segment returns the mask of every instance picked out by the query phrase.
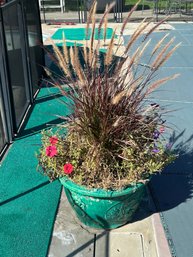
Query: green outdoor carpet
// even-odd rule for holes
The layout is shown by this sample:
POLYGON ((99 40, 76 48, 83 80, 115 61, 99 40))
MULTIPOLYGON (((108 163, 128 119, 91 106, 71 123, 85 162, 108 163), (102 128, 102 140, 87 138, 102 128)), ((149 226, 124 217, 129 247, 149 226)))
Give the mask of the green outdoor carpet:
POLYGON ((55 88, 42 88, 36 100, 36 102, 29 119, 24 128, 9 150, 7 155, 3 161, 0 168, 0 252, 0 256, 5 257, 46 257, 52 232, 61 191, 61 184, 57 181, 49 183, 48 179, 36 171, 37 161, 35 155, 40 145, 40 133, 41 129, 57 124, 62 121, 55 115, 65 115, 69 112, 64 105, 58 101, 61 97, 55 88))
MULTIPOLYGON (((52 37, 53 40, 63 40, 63 34, 65 35, 65 39, 68 40, 75 40, 79 41, 84 40, 86 39, 86 29, 84 28, 61 28, 56 31, 52 37)), ((95 40, 97 40, 99 36, 101 40, 102 39, 104 38, 104 29, 101 29, 101 31, 99 35, 98 35, 98 30, 96 27, 95 34, 95 40)), ((113 34, 113 29, 111 28, 107 28, 106 39, 111 39, 113 34)), ((92 30, 90 28, 89 31, 87 40, 88 39, 90 39, 91 34, 92 30)))

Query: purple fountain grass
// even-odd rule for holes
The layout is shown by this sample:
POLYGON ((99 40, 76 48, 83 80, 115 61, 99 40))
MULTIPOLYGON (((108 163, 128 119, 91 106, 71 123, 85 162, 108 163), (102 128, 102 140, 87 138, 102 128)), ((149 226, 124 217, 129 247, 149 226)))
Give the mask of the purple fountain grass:
POLYGON ((101 56, 100 49, 106 41, 107 18, 110 11, 113 7, 114 3, 107 7, 98 27, 98 40, 95 40, 96 26, 95 14, 97 2, 93 3, 86 27, 86 42, 81 52, 84 62, 82 66, 79 54, 79 49, 76 45, 68 50, 65 44, 65 37, 62 51, 53 43, 54 59, 65 76, 60 77, 61 84, 53 82, 61 91, 66 96, 72 101, 65 103, 72 108, 74 114, 62 118, 67 122, 68 132, 66 136, 54 135, 58 138, 57 149, 57 155, 50 160, 45 154, 45 147, 48 147, 51 134, 44 132, 42 141, 43 145, 40 151, 39 160, 44 172, 52 179, 63 176, 63 166, 68 163, 73 166, 73 172, 68 175, 75 182, 89 187, 116 188, 121 188, 129 184, 148 179, 151 174, 162 170, 164 166, 174 159, 174 155, 165 150, 165 143, 162 136, 155 139, 155 131, 159 131, 160 127, 166 126, 162 117, 164 110, 157 105, 147 103, 147 98, 161 85, 178 76, 174 75, 155 81, 155 77, 159 69, 170 57, 179 45, 173 47, 174 38, 166 43, 163 48, 162 44, 167 40, 167 35, 156 44, 149 57, 149 62, 141 72, 135 72, 138 68, 142 57, 150 43, 149 36, 162 22, 150 27, 150 22, 142 21, 132 35, 124 50, 123 55, 115 58, 115 54, 121 46, 122 36, 131 15, 136 8, 137 4, 131 9, 120 30, 120 36, 116 42, 116 29, 108 45, 101 69, 101 56), (143 34, 143 41, 135 51, 131 51, 132 47, 143 34), (104 38, 101 40, 102 27, 104 27, 104 38), (88 40, 90 26, 91 24, 91 36, 88 40))

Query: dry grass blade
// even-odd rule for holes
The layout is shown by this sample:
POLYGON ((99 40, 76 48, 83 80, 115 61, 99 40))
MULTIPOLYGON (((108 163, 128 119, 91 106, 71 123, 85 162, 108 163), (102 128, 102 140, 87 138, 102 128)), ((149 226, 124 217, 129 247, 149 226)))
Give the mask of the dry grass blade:
POLYGON ((75 58, 74 63, 74 68, 77 75, 79 79, 81 84, 83 85, 85 81, 84 71, 83 70, 81 66, 80 61, 78 54, 78 48, 76 44, 75 43, 74 52, 74 60, 75 58))
POLYGON ((53 49, 56 55, 56 57, 58 61, 58 63, 61 68, 65 73, 68 77, 72 77, 71 76, 69 69, 69 68, 63 55, 59 49, 52 40, 51 42, 52 42, 53 49))
POLYGON ((69 53, 66 45, 66 41, 64 31, 63 33, 63 55, 67 64, 69 64, 69 53))
POLYGON ((178 45, 177 45, 170 51, 165 55, 157 65, 156 69, 158 69, 171 57, 176 50, 181 44, 180 42, 178 45))
POLYGON ((95 35, 95 31, 96 23, 95 16, 93 16, 92 21, 92 28, 90 42, 90 50, 93 50, 94 39, 95 35))
POLYGON ((124 90, 119 93, 114 97, 113 98, 111 102, 113 105, 117 105, 122 98, 126 95, 126 90, 124 90))
POLYGON ((90 61, 90 65, 92 69, 96 70, 97 60, 97 55, 96 50, 93 50, 92 55, 92 59, 90 61))
POLYGON ((162 60, 163 57, 166 52, 171 45, 174 41, 175 38, 173 37, 163 48, 159 54, 158 54, 156 58, 152 64, 153 69, 155 68, 156 70, 159 64, 160 60, 162 60))
POLYGON ((111 10, 115 5, 115 2, 112 2, 108 7, 104 13, 102 18, 99 24, 98 29, 98 39, 100 42, 100 35, 102 26, 104 22, 105 18, 111 10))
POLYGON ((169 33, 167 33, 156 45, 153 50, 151 54, 152 57, 155 53, 156 53, 158 49, 160 49, 161 46, 165 39, 168 37, 169 33))
POLYGON ((86 45, 86 42, 83 47, 84 59, 87 66, 88 64, 88 50, 87 52, 88 49, 86 45))
POLYGON ((161 80, 156 81, 151 85, 150 85, 145 94, 145 96, 149 95, 150 94, 161 85, 169 81, 177 78, 180 74, 176 74, 174 75, 160 79, 161 80))
POLYGON ((137 56, 136 60, 135 61, 136 66, 139 62, 143 54, 150 43, 151 41, 151 39, 149 39, 144 45, 143 47, 142 45, 142 48, 137 56))
POLYGON ((117 127, 118 126, 120 122, 122 117, 120 115, 115 122, 114 122, 112 126, 115 127, 117 127))
POLYGON ((130 48, 133 44, 138 38, 145 30, 148 26, 149 26, 150 22, 145 23, 145 19, 146 20, 145 18, 135 31, 131 37, 131 38, 128 43, 125 49, 125 53, 124 51, 125 54, 128 53, 128 52, 130 48))
POLYGON ((127 68, 127 72, 130 72, 131 70, 131 68, 135 62, 136 58, 137 58, 139 53, 140 53, 140 45, 136 50, 131 59, 130 60, 130 61, 127 68))
POLYGON ((136 92, 136 90, 139 86, 140 84, 143 80, 143 76, 140 76, 140 77, 131 82, 131 85, 130 83, 129 87, 127 94, 128 98, 129 97, 135 92, 136 92))
POLYGON ((92 28, 90 41, 89 48, 89 59, 88 61, 90 66, 92 66, 93 61, 95 52, 94 51, 94 40, 95 36, 96 20, 95 18, 96 8, 97 5, 95 3, 93 10, 92 17, 91 15, 92 23, 92 28))
POLYGON ((137 8, 138 4, 142 1, 140 0, 132 7, 132 8, 128 14, 128 15, 123 22, 123 24, 120 31, 120 35, 123 35, 123 31, 124 31, 127 24, 130 18, 133 13, 137 8))
POLYGON ((79 59, 78 61, 77 57, 76 44, 73 50, 73 47, 70 47, 70 57, 71 63, 75 73, 78 77, 81 83, 83 83, 83 76, 81 72, 81 70, 79 70, 79 59))
POLYGON ((92 66, 92 65, 95 53, 94 52, 92 49, 89 49, 89 54, 88 63, 91 68, 92 66))
MULTIPOLYGON (((107 30, 108 20, 108 16, 106 16, 104 20, 104 44, 106 42, 107 30)), ((105 11, 109 10, 108 9, 108 5, 106 5, 106 7, 105 11)))
POLYGON ((89 30, 90 24, 92 21, 94 14, 95 16, 97 5, 97 1, 95 0, 94 1, 89 12, 88 19, 87 17, 86 32, 86 41, 88 38, 89 34, 89 30))
POLYGON ((107 49, 107 52, 105 58, 105 65, 110 65, 112 61, 113 55, 114 40, 115 39, 116 29, 115 29, 112 36, 110 43, 107 49))
POLYGON ((115 54, 117 53, 121 45, 122 35, 123 37, 123 31, 124 31, 127 24, 130 18, 133 13, 137 8, 137 7, 141 0, 139 0, 132 8, 129 12, 128 15, 124 20, 121 28, 118 42, 118 46, 115 52, 115 54))
POLYGON ((48 77, 51 77, 52 73, 47 67, 43 67, 45 72, 48 77))
POLYGON ((148 31, 143 40, 144 42, 151 33, 152 35, 153 30, 154 32, 156 28, 157 28, 162 24, 168 19, 168 16, 159 22, 148 31))
POLYGON ((75 65, 75 59, 73 47, 71 45, 70 50, 70 57, 71 63, 74 68, 75 65))

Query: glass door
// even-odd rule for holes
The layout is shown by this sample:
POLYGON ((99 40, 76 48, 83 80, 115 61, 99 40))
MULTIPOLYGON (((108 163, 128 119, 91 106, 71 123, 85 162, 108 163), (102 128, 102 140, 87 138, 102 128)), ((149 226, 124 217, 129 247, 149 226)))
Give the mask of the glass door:
POLYGON ((8 70, 8 74, 10 79, 10 96, 12 97, 13 105, 13 109, 12 111, 15 116, 16 125, 15 132, 16 132, 30 103, 29 80, 28 78, 27 61, 25 49, 25 42, 21 26, 22 20, 21 22, 22 17, 18 15, 19 11, 19 6, 17 2, 11 2, 2 8, 3 24, 4 28, 5 40, 5 44, 7 55, 8 70))
POLYGON ((39 8, 38 1, 34 1, 24 0, 22 2, 24 18, 25 22, 25 27, 27 34, 28 52, 29 56, 28 61, 29 59, 29 65, 31 74, 32 92, 33 96, 36 93, 39 88, 40 80, 42 77, 44 71, 43 67, 45 66, 44 61, 43 45, 42 40, 41 22, 40 19, 39 8))

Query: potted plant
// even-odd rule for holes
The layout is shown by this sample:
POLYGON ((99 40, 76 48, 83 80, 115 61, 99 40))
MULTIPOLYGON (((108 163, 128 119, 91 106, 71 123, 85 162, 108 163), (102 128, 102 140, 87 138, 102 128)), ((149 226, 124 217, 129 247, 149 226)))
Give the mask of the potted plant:
POLYGON ((86 28, 88 39, 81 50, 76 46, 67 49, 64 38, 64 45, 61 51, 57 46, 53 45, 55 59, 63 74, 55 85, 68 100, 65 105, 72 110, 72 114, 63 118, 65 122, 53 131, 48 130, 42 131, 42 145, 38 154, 40 172, 48 176, 50 180, 59 179, 63 185, 68 199, 80 220, 85 224, 97 228, 116 228, 131 220, 139 205, 145 191, 145 185, 152 175, 160 171, 169 163, 174 160, 175 156, 166 145, 167 143, 164 138, 167 128, 166 121, 162 118, 166 111, 150 98, 151 93, 162 84, 176 76, 166 77, 156 81, 154 77, 158 70, 177 48, 171 46, 173 39, 163 46, 162 45, 166 37, 159 41, 153 49, 150 58, 149 64, 144 66, 140 65, 140 59, 149 43, 148 39, 151 34, 159 25, 150 26, 150 22, 142 22, 132 35, 124 50, 122 56, 114 57, 122 45, 122 38, 123 32, 132 12, 136 9, 137 5, 133 8, 124 22, 120 30, 120 37, 116 38, 116 30, 109 42, 105 55, 100 54, 100 49, 106 41, 107 16, 113 5, 111 4, 106 10, 98 26, 98 39, 94 40, 96 33, 95 29, 96 25, 95 15, 96 7, 96 1, 91 9, 86 28), (143 41, 133 53, 132 46, 143 34, 143 41), (91 25, 90 39, 88 34, 91 25))

